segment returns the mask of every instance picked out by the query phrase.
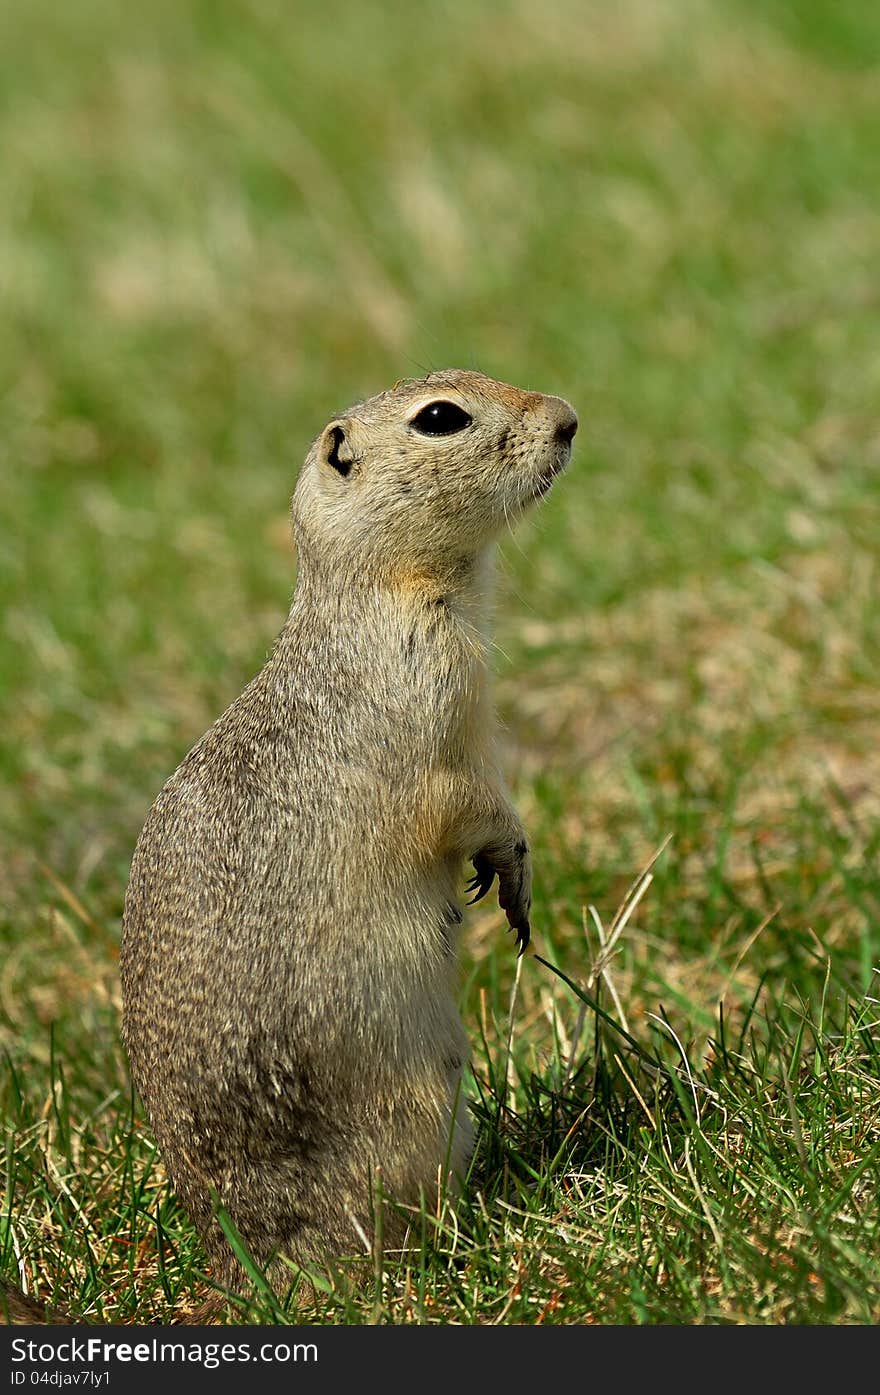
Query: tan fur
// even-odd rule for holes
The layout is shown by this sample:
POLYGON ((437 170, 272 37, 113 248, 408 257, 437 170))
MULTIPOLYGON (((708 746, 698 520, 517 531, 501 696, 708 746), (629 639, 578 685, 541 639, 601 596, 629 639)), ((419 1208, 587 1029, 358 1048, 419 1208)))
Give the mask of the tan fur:
MULTIPOLYGON (((138 842, 126 899, 122 948, 123 1030, 135 1078, 177 1193, 199 1227, 221 1279, 242 1280, 214 1219, 212 1193, 219 1196, 257 1261, 266 1264, 283 1254, 302 1264, 357 1251, 374 1238, 371 1198, 377 1168, 385 1191, 406 1206, 435 1190, 447 1156, 455 1175, 467 1168, 473 1134, 459 1087, 468 1047, 455 1002, 461 863, 470 858, 484 883, 497 874, 500 902, 521 941, 527 940, 531 874, 527 840, 498 773, 486 661, 492 546, 566 464, 577 421, 568 403, 453 369, 403 383, 338 415, 312 444, 292 499, 300 572, 289 618, 267 665, 190 753, 159 795, 138 842), (426 435, 412 419, 427 403, 452 402, 472 419, 464 430, 426 435)), ((385 1245, 401 1244, 406 1227, 391 1213, 383 1218, 385 1245)), ((276 1260, 272 1278, 281 1287, 291 1274, 276 1260)))

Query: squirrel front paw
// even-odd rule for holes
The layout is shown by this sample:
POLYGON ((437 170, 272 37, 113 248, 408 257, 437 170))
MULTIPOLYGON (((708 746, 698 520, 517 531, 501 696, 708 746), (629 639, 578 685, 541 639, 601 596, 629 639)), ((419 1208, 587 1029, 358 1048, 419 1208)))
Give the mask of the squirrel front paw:
POLYGON ((498 876, 498 899, 500 907, 504 910, 511 930, 515 931, 519 956, 523 954, 530 941, 529 913, 531 904, 531 859, 526 841, 519 841, 505 849, 483 848, 471 858, 475 873, 465 890, 475 893, 468 904, 481 900, 490 889, 496 875, 498 876))
POLYGON ((473 856, 472 863, 475 870, 475 875, 467 884, 465 889, 468 893, 475 892, 467 904, 474 904, 484 897, 490 889, 495 878, 496 869, 489 857, 483 853, 478 852, 473 856))

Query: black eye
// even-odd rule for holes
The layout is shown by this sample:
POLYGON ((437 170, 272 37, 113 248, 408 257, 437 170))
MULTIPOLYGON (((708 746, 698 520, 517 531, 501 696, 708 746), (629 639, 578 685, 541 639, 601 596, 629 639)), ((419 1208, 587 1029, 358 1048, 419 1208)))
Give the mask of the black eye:
POLYGON ((409 424, 422 435, 444 435, 453 434, 461 431, 471 424, 472 418, 461 408, 452 402, 440 400, 429 404, 420 410, 409 424))

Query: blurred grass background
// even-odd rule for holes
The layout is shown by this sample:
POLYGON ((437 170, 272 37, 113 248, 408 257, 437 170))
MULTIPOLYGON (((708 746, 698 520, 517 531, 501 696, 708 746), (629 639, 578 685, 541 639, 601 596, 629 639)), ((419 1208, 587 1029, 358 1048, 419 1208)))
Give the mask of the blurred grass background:
MULTIPOLYGON (((662 1002, 700 1060, 722 1004, 731 1024, 756 1023, 754 1003, 862 1001, 878 959, 880 810, 878 536, 880 520, 880 206, 880 10, 865 0, 619 0, 486 0, 289 7, 271 0, 158 1, 145 9, 87 0, 66 8, 34 0, 0 9, 0 418, 0 585, 2 1037, 14 1067, 8 1138, 34 1161, 10 1187, 9 1256, 44 1289, 58 1283, 61 1245, 45 1153, 60 1060, 75 1117, 92 1120, 128 1087, 118 1044, 115 956, 129 857, 148 806, 177 761, 261 664, 282 622, 295 573, 286 506, 306 446, 332 412, 405 376, 457 365, 570 398, 581 416, 573 466, 536 517, 502 548, 495 663, 511 782, 536 850, 535 945, 575 977, 587 976, 586 905, 610 919, 633 875, 670 833, 651 888, 619 946, 614 979, 632 1031, 662 1002)), ((492 909, 470 919, 463 1004, 467 1023, 506 1013, 513 957, 492 909)), ((519 1046, 539 1073, 558 1046, 560 986, 526 962, 516 1012, 519 1046)), ((594 1320, 816 1317, 806 1280, 775 1307, 729 1307, 590 1306, 594 1320)), ((878 1265, 822 1315, 880 1315, 878 1265)), ((876 1211, 859 1217, 862 1252, 877 1259, 876 1211)), ((102 1259, 76 1270, 99 1291, 102 1259)))

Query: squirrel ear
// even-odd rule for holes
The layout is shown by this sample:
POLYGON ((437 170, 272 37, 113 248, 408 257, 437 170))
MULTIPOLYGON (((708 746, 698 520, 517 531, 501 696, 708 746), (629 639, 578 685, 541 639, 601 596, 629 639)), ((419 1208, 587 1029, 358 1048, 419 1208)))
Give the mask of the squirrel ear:
POLYGON ((318 454, 320 462, 331 467, 343 477, 347 477, 350 473, 355 456, 348 437, 349 421, 337 420, 329 424, 324 430, 319 441, 318 454))

